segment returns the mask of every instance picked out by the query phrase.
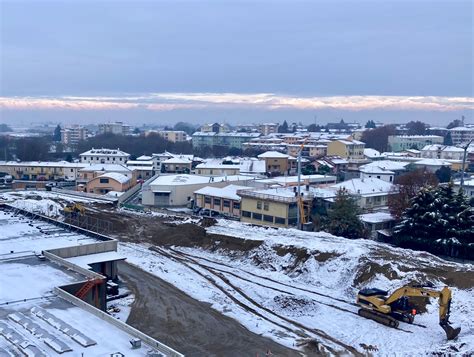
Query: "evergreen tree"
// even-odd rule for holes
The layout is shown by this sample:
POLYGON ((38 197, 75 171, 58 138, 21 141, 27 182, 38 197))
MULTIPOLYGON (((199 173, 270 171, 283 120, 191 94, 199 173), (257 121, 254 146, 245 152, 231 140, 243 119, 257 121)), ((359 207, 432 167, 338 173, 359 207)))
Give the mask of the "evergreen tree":
POLYGON ((278 127, 278 132, 281 133, 286 133, 290 132, 288 130, 288 124, 286 120, 285 119, 282 125, 278 127))
POLYGON ((358 216, 360 210, 356 202, 348 193, 345 189, 340 189, 337 193, 334 204, 328 212, 328 218, 325 226, 325 230, 334 235, 353 239, 364 237, 367 235, 364 227, 358 216))
POLYGON ((450 182, 452 174, 452 171, 450 167, 448 166, 443 166, 435 172, 435 174, 437 178, 440 183, 445 183, 450 182))
POLYGON ((369 120, 369 122, 368 120, 365 126, 365 128, 372 128, 372 129, 376 128, 375 122, 373 120, 369 120))
POLYGON ((448 124, 447 129, 451 129, 457 127, 461 127, 462 125, 463 127, 462 122, 460 119, 456 119, 454 120, 448 124))
POLYGON ((62 141, 61 140, 61 126, 58 124, 54 131, 53 137, 53 141, 58 142, 62 141))
POLYGON ((448 146, 452 146, 453 144, 452 137, 450 132, 448 132, 444 138, 443 144, 448 146))
POLYGON ((429 187, 423 189, 411 200, 412 205, 405 210, 401 223, 394 228, 395 238, 422 243, 426 245, 435 244, 445 244, 454 239, 462 244, 474 243, 474 209, 469 204, 467 199, 462 192, 455 194, 451 184, 447 185, 441 186, 434 188, 429 187))

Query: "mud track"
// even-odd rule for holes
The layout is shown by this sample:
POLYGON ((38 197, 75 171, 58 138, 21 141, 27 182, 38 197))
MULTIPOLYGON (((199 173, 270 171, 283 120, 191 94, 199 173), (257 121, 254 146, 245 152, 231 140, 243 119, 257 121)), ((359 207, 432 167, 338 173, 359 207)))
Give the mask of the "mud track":
POLYGON ((259 317, 286 330, 302 337, 310 339, 317 335, 316 340, 328 351, 333 355, 338 355, 342 352, 333 348, 331 344, 339 346, 345 353, 349 352, 354 356, 362 356, 363 354, 353 347, 329 335, 320 329, 308 327, 296 321, 276 313, 269 309, 261 305, 232 283, 222 274, 214 271, 206 266, 196 262, 178 254, 172 254, 159 247, 150 247, 151 250, 183 264, 196 273, 202 276, 237 304, 246 310, 259 317), (211 277, 201 272, 190 264, 195 264, 202 268, 222 281, 227 286, 224 288, 220 285, 211 277), (256 310, 262 310, 269 314, 294 326, 293 328, 265 316, 256 310), (245 299, 247 303, 244 303, 228 292, 229 288, 245 299))
POLYGON ((234 320, 223 315, 211 308, 209 304, 197 301, 163 280, 134 266, 127 263, 119 263, 120 276, 127 284, 136 297, 131 310, 127 323, 188 356, 229 356, 234 357, 250 356, 264 356, 270 350, 274 356, 301 356, 299 352, 285 347, 269 339, 258 335, 251 332, 234 320))

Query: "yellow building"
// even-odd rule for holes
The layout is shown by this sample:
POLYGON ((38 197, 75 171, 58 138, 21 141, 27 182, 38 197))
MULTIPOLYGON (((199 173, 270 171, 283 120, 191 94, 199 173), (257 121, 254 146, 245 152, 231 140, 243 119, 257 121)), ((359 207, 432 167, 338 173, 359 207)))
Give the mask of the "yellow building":
POLYGON ((114 172, 109 173, 105 173, 101 175, 94 178, 87 183, 87 192, 97 194, 105 194, 111 192, 124 192, 133 186, 132 179, 122 174, 114 172))
POLYGON ((165 139, 171 142, 181 142, 186 141, 187 137, 187 134, 183 131, 170 131, 166 130, 164 131, 159 131, 158 134, 165 139))
POLYGON ((365 159, 364 154, 365 143, 355 140, 335 140, 327 144, 327 156, 339 156, 343 158, 354 160, 361 160, 365 159))
MULTIPOLYGON (((238 191, 238 194, 241 198, 241 221, 254 224, 279 227, 285 227, 292 226, 297 224, 297 198, 296 187, 291 188, 283 188, 260 190, 252 190, 238 191)), ((302 188, 302 193, 303 201, 310 206, 314 195, 302 188)), ((309 218, 309 212, 305 209, 305 216, 306 222, 309 218)))
POLYGON ((291 163, 289 162, 290 156, 276 151, 268 151, 264 153, 259 155, 258 154, 258 158, 264 160, 265 162, 266 171, 268 174, 275 175, 275 174, 282 175, 288 174, 291 168, 291 163))
POLYGON ((7 161, 9 162, 0 162, 0 172, 10 175, 17 180, 75 180, 78 175, 78 170, 88 165, 87 164, 79 163, 70 163, 65 161, 55 162, 42 162, 38 161, 24 162, 7 161))
POLYGON ((225 187, 218 187, 206 186, 194 192, 195 198, 195 207, 197 208, 210 210, 219 214, 236 218, 240 217, 240 207, 241 197, 237 195, 237 191, 246 190, 250 187, 234 185, 229 185, 225 187))

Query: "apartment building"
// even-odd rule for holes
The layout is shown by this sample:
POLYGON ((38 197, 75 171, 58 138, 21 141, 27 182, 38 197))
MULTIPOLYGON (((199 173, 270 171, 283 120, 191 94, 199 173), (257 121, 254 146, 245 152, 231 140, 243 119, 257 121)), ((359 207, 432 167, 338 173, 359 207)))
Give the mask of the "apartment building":
POLYGON ((327 156, 339 156, 346 159, 353 160, 365 160, 364 151, 365 147, 365 143, 355 140, 345 140, 341 139, 332 141, 327 144, 327 156))
POLYGON ((277 123, 263 123, 259 125, 259 131, 262 135, 266 135, 265 136, 270 134, 277 133, 278 131, 279 124, 277 123))
POLYGON ((187 140, 187 134, 183 131, 175 131, 166 130, 162 131, 159 131, 158 134, 159 135, 168 141, 176 143, 177 142, 183 142, 187 140))
POLYGON ((87 136, 87 129, 81 126, 76 125, 74 126, 66 127, 61 130, 61 142, 65 145, 69 146, 73 145, 77 145, 80 141, 86 140, 87 136))
POLYGON ((230 132, 204 132, 195 132, 192 136, 192 143, 194 149, 201 149, 205 147, 221 146, 225 147, 230 148, 242 149, 244 144, 261 135, 260 133, 252 133, 230 132))
POLYGON ((395 152, 399 152, 410 149, 420 149, 428 145, 439 144, 443 144, 444 139, 442 136, 432 135, 398 135, 393 136, 388 136, 388 144, 391 151, 395 152))
POLYGON ((452 138, 453 145, 458 145, 467 143, 471 140, 474 140, 474 127, 456 127, 449 130, 452 138))
POLYGON ((112 122, 114 123, 109 123, 99 124, 99 134, 104 134, 109 133, 117 135, 130 135, 131 133, 131 126, 123 123, 124 122, 112 122))
POLYGON ((95 149, 93 148, 90 150, 80 154, 80 159, 81 163, 98 164, 98 163, 107 164, 125 164, 128 160, 131 155, 118 149, 105 149, 107 148, 95 149))
POLYGON ((424 158, 440 159, 447 160, 463 160, 464 150, 461 148, 453 146, 439 145, 427 145, 421 149, 421 157, 424 158))

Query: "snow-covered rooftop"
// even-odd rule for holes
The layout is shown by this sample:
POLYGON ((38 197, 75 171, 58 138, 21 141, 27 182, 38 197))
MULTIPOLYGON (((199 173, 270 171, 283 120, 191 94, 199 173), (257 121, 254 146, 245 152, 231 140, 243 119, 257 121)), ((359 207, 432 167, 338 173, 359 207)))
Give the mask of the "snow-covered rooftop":
POLYGON ((107 148, 96 149, 92 148, 92 149, 82 153, 80 156, 84 156, 99 155, 104 156, 102 155, 111 156, 115 156, 126 157, 130 156, 129 154, 119 149, 105 149, 107 148))
POLYGON ((116 181, 122 184, 124 184, 131 180, 130 179, 130 178, 120 173, 114 172, 111 172, 103 174, 97 177, 102 178, 108 178, 116 181))
POLYGON ((156 186, 170 186, 189 185, 211 183, 215 182, 238 181, 246 181, 254 179, 248 176, 238 175, 219 176, 213 177, 196 175, 186 174, 179 174, 177 175, 162 175, 158 177, 152 182, 150 184, 151 187, 156 186))
POLYGON ((277 151, 268 151, 259 155, 258 154, 258 158, 289 158, 290 156, 277 151))
POLYGON ((434 151, 453 152, 461 152, 465 151, 461 148, 455 146, 437 145, 427 145, 423 147, 421 151, 434 151))
POLYGON ((394 218, 390 213, 386 212, 375 212, 373 213, 368 213, 360 215, 359 216, 360 219, 364 222, 373 224, 378 223, 386 222, 394 220, 394 218))
POLYGON ((389 193, 393 189, 394 185, 388 182, 375 178, 357 178, 346 181, 330 186, 333 189, 337 190, 341 188, 345 188, 349 193, 354 194, 359 194, 365 196, 385 195, 389 193))
POLYGON ((415 165, 430 166, 451 166, 452 164, 452 162, 446 160, 438 159, 427 158, 414 162, 415 165))
POLYGON ((403 171, 409 163, 407 162, 403 162, 387 160, 379 160, 381 161, 377 161, 366 164, 359 167, 360 171, 365 170, 377 169, 378 168, 385 170, 392 171, 403 171))
POLYGON ((196 194, 206 195, 215 197, 224 198, 235 200, 240 200, 240 196, 236 195, 238 190, 243 190, 252 189, 252 187, 235 185, 228 185, 228 186, 221 188, 209 186, 204 187, 194 192, 196 194))
POLYGON ((85 172, 89 172, 93 171, 98 172, 98 171, 111 172, 130 172, 134 169, 132 169, 120 164, 94 164, 82 168, 78 171, 85 172))

